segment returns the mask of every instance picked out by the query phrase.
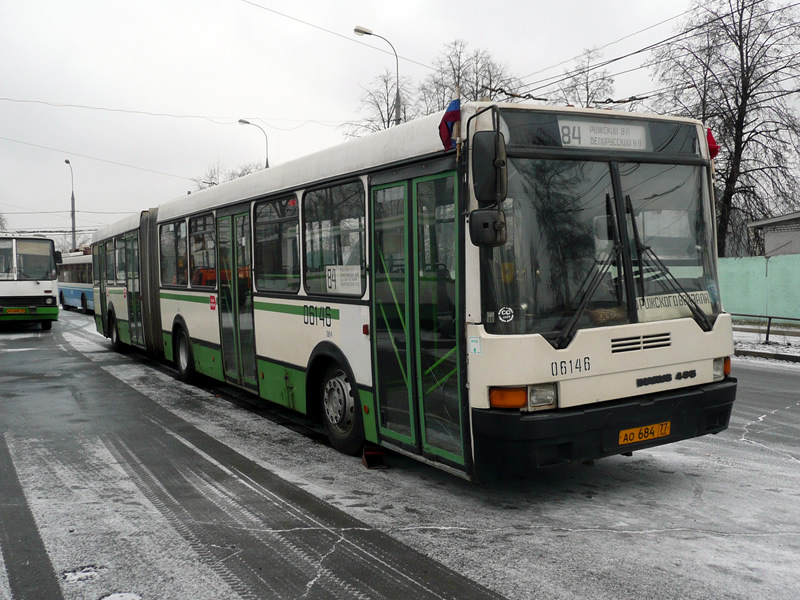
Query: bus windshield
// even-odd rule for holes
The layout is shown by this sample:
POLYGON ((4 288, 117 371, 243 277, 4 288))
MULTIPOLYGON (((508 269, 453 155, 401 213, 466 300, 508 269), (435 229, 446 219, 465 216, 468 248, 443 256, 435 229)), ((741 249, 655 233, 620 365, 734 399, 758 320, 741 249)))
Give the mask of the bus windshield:
POLYGON ((509 158, 508 198, 501 204, 506 215, 508 236, 505 246, 482 250, 483 319, 489 333, 523 334, 540 333, 552 341, 562 340, 567 330, 687 317, 710 319, 720 311, 716 288, 710 218, 704 183, 704 167, 691 165, 509 158), (636 297, 636 306, 630 307, 630 297, 636 297), (633 275, 627 282, 625 272, 633 275))
POLYGON ((56 266, 54 261, 52 240, 38 240, 18 239, 15 245, 11 239, 0 240, 0 279, 7 280, 52 280, 56 278, 56 266), (14 254, 14 244, 17 248, 14 254))

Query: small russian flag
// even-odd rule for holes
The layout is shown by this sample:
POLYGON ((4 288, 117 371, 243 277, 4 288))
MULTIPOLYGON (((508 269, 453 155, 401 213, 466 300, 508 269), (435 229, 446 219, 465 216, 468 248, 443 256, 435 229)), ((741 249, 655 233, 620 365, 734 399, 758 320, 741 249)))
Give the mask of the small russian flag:
POLYGON ((439 125, 439 134, 445 150, 450 150, 455 146, 456 142, 453 136, 454 125, 460 122, 460 98, 454 98, 449 104, 439 125))

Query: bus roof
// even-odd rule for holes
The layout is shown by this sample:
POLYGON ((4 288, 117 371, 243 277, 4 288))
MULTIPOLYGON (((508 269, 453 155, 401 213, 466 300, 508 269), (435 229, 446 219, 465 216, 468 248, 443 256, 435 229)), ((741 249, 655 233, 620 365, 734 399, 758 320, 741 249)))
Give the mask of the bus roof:
MULTIPOLYGON (((185 195, 159 205, 158 222, 168 221, 189 214, 201 212, 294 189, 384 165, 389 166, 410 158, 436 155, 444 153, 438 129, 444 110, 433 114, 277 165, 228 182, 185 195)), ((504 104, 489 102, 471 102, 462 105, 462 123, 481 110, 497 104, 500 109, 593 114, 635 119, 640 118, 689 122, 689 119, 645 114, 546 105, 504 104)), ((93 243, 138 228, 140 215, 136 214, 100 229, 93 235, 93 243)))
POLYGON ((92 243, 109 238, 137 229, 140 224, 141 215, 148 211, 141 211, 126 217, 116 222, 101 228, 95 231, 92 238, 92 243))

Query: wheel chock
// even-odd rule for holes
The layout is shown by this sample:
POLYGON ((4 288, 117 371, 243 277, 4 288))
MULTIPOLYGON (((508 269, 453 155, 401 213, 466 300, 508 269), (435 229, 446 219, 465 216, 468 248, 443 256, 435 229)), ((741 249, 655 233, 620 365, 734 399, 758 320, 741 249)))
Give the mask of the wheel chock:
POLYGON ((376 447, 369 447, 365 446, 362 453, 362 465, 368 469, 389 469, 385 462, 385 454, 383 449, 376 447))

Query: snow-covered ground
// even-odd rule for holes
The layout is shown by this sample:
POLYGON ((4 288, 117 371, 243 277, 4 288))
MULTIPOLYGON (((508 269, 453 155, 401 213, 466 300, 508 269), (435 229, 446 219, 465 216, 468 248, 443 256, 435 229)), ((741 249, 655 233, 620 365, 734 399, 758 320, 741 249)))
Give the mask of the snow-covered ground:
POLYGON ((766 328, 753 327, 749 325, 737 325, 734 329, 734 335, 735 349, 737 354, 759 353, 774 354, 775 358, 779 358, 800 360, 800 329, 773 328, 770 332, 769 341, 767 341, 766 328))

